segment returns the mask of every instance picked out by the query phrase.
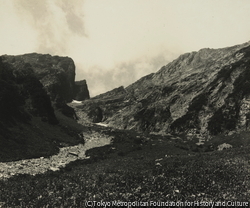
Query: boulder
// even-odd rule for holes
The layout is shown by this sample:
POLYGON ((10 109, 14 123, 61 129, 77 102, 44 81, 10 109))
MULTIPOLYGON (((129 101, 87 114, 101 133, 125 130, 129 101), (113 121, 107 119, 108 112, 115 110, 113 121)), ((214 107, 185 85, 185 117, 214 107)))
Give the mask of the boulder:
POLYGON ((224 143, 220 145, 218 145, 218 151, 220 151, 226 149, 232 148, 233 146, 229 144, 225 143, 224 143))

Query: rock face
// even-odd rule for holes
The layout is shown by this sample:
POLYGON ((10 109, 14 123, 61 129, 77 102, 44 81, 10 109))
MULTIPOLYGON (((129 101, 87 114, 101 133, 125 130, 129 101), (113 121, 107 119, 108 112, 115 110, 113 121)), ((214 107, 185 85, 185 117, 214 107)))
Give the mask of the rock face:
POLYGON ((50 97, 48 96, 41 83, 36 77, 33 71, 24 64, 20 65, 18 69, 14 68, 9 64, 2 61, 0 56, 0 160, 19 159, 23 157, 38 156, 35 154, 41 154, 41 151, 51 153, 55 150, 55 146, 49 144, 53 141, 48 141, 48 134, 44 133, 44 131, 48 130, 50 126, 55 126, 58 122, 51 104, 50 97), (42 129, 36 125, 39 123, 46 128, 42 129), (33 117, 38 120, 35 125, 33 122, 33 117))
POLYGON ((0 161, 45 156, 55 154, 58 149, 58 144, 62 142, 70 144, 75 144, 83 141, 78 134, 82 131, 82 127, 77 124, 74 120, 66 117, 76 118, 74 109, 65 104, 67 101, 71 101, 73 97, 75 69, 72 59, 55 56, 36 54, 28 54, 19 56, 0 56, 0 161))
POLYGON ((44 54, 30 53, 32 54, 27 54, 16 56, 3 56, 3 60, 11 64, 14 68, 18 69, 20 65, 24 65, 27 68, 31 68, 36 76, 43 85, 53 101, 59 98, 64 100, 67 102, 71 102, 73 98, 75 81, 75 66, 73 61, 71 58, 67 57, 52 56, 48 54, 44 54))
POLYGON ((121 87, 115 90, 98 96, 84 102, 80 108, 89 113, 94 108, 100 107, 103 117, 101 121, 115 127, 125 129, 133 129, 143 131, 169 133, 183 133, 202 136, 207 135, 215 135, 221 133, 228 133, 232 131, 237 131, 249 129, 250 109, 250 42, 244 44, 226 48, 218 49, 201 49, 200 51, 183 54, 178 58, 160 69, 158 72, 147 75, 126 88, 121 87))
POLYGON ((47 121, 52 124, 56 124, 57 120, 55 116, 53 107, 52 107, 50 99, 46 92, 41 83, 37 78, 30 66, 25 63, 19 63, 18 67, 14 67, 5 61, 0 58, 0 95, 1 105, 0 109, 2 125, 5 125, 9 123, 14 123, 16 119, 18 120, 27 121, 31 115, 37 116, 41 117, 43 121, 47 121))
POLYGON ((63 114, 67 116, 72 118, 76 118, 74 110, 70 107, 66 105, 67 102, 71 102, 76 96, 78 100, 82 98, 86 99, 89 98, 89 93, 86 81, 75 82, 75 66, 73 61, 71 58, 67 57, 52 56, 48 54, 44 54, 30 53, 32 54, 27 54, 15 56, 7 56, 9 55, 2 56, 3 61, 11 66, 17 72, 20 70, 29 69, 33 74, 41 83, 49 96, 52 102, 53 107, 60 110, 63 114))
POLYGON ((74 100, 81 101, 85 100, 90 98, 88 89, 87 85, 86 80, 80 80, 82 81, 77 81, 75 82, 74 93, 74 100))

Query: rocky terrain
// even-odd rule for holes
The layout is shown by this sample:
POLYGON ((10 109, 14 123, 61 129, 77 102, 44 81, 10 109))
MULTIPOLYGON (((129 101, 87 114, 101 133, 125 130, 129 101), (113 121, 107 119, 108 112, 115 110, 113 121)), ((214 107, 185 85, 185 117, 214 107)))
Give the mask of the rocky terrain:
POLYGON ((74 96, 78 96, 78 92, 84 93, 84 89, 86 90, 84 99, 88 99, 88 91, 86 81, 84 87, 80 87, 81 90, 75 91, 75 65, 71 58, 32 53, 18 56, 11 56, 5 55, 0 57, 0 161, 13 160, 34 157, 47 156, 58 152, 59 143, 63 142, 72 145, 78 144, 83 139, 77 135, 84 130, 84 127, 75 123, 76 115, 74 110, 65 103, 71 102, 74 96))
POLYGON ((208 137, 222 133, 231 134, 236 131, 249 130, 250 108, 250 41, 244 44, 220 49, 211 49, 207 48, 194 52, 184 54, 175 60, 163 67, 155 73, 150 74, 144 77, 125 88, 121 87, 95 97, 89 100, 84 101, 82 105, 77 107, 83 118, 94 122, 103 122, 113 127, 123 129, 131 129, 148 132, 163 133, 180 134, 184 133, 191 136, 200 137, 208 137))
POLYGON ((71 58, 37 54, 29 54, 18 56, 0 56, 0 207, 85 207, 90 201, 119 203, 117 201, 130 202, 168 202, 187 203, 180 206, 190 206, 194 202, 227 202, 226 206, 249 206, 249 147, 250 75, 250 42, 240 45, 222 49, 203 49, 199 51, 185 54, 162 68, 157 72, 144 77, 126 88, 120 87, 90 99, 86 81, 74 82, 74 63, 71 58), (204 137, 212 137, 205 141, 204 137))

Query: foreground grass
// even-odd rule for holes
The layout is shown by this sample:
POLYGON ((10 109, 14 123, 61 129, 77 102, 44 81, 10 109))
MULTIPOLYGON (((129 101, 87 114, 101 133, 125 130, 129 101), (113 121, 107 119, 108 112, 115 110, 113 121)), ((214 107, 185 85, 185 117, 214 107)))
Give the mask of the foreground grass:
POLYGON ((73 162, 64 169, 57 172, 50 172, 36 176, 22 175, 0 182, 0 204, 4 207, 85 207, 85 200, 106 201, 165 201, 169 200, 174 201, 249 201, 250 153, 249 155, 250 146, 221 151, 216 151, 204 153, 195 153, 176 148, 175 142, 167 138, 156 137, 149 140, 142 141, 133 139, 137 135, 123 132, 113 132, 115 139, 113 144, 108 146, 91 150, 87 153, 93 159, 73 162))

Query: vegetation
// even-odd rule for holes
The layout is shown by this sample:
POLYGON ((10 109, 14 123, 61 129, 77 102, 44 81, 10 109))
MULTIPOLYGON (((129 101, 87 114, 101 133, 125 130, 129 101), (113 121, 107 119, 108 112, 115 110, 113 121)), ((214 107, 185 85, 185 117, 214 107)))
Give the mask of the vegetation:
POLYGON ((212 135, 216 135, 226 131, 226 130, 231 131, 235 129, 236 127, 238 117, 239 109, 237 109, 237 103, 230 108, 229 107, 227 108, 224 106, 221 108, 217 110, 208 123, 208 129, 212 135))
POLYGON ((99 107, 95 107, 97 108, 92 108, 88 114, 88 117, 93 119, 91 120, 95 123, 101 122, 103 118, 103 116, 102 109, 99 107))
POLYGON ((78 135, 79 133, 86 130, 82 126, 77 124, 73 119, 70 119, 59 112, 55 112, 60 123, 56 125, 51 125, 46 122, 42 121, 40 117, 32 117, 29 123, 16 123, 19 125, 14 125, 10 128, 0 128, 0 162, 3 162, 17 160, 31 158, 48 157, 57 153, 61 144, 70 145, 74 145, 85 142, 78 135))
POLYGON ((155 131, 159 131, 159 129, 157 129, 157 123, 163 123, 167 121, 167 120, 171 118, 171 114, 169 109, 170 108, 166 106, 165 108, 157 107, 146 107, 141 109, 134 115, 134 119, 135 121, 139 121, 140 126, 140 130, 141 130, 145 132, 155 131))
POLYGON ((28 97, 30 97, 33 110, 32 113, 35 115, 42 117, 44 121, 48 121, 51 124, 57 124, 58 122, 54 114, 54 110, 51 104, 50 98, 49 97, 44 89, 42 84, 39 81, 34 75, 29 75, 31 76, 25 76, 25 78, 23 81, 23 85, 24 89, 29 93, 28 97))
POLYGON ((188 112, 184 115, 173 122, 170 127, 172 131, 177 133, 182 132, 183 132, 187 129, 194 129, 194 128, 198 129, 200 128, 199 123, 200 122, 198 116, 199 111, 201 111, 204 105, 206 105, 208 100, 208 96, 206 93, 202 93, 195 97, 194 97, 188 108, 188 112))
MULTIPOLYGON (((4 207, 85 207, 85 200, 106 201, 187 201, 222 201, 226 200, 235 201, 248 201, 249 163, 249 138, 245 146, 222 151, 202 152, 196 153, 192 151, 182 149, 175 145, 179 142, 168 137, 143 135, 128 131, 117 131, 109 130, 105 133, 115 136, 112 145, 107 146, 91 150, 87 153, 92 159, 75 161, 62 170, 34 176, 24 175, 13 177, 6 181, 0 181, 0 201, 4 207)), ((238 136, 232 141, 237 141, 242 135, 238 136)), ((247 132, 243 137, 250 136, 247 132)))
MULTIPOLYGON (((249 65, 246 65, 247 69, 243 71, 235 81, 234 84, 234 93, 233 91, 232 96, 237 97, 235 96, 239 96, 243 97, 248 94, 250 94, 250 70, 249 65)), ((248 64, 250 64, 249 62, 248 64)))
POLYGON ((166 86, 161 89, 162 96, 166 96, 173 92, 175 89, 173 86, 166 86))
POLYGON ((23 107, 25 103, 25 99, 24 98, 20 93, 21 90, 15 81, 15 78, 12 73, 12 70, 5 67, 1 60, 0 61, 0 123, 5 126, 7 124, 9 125, 15 123, 14 116, 18 119, 22 120, 23 121, 27 119, 27 116, 23 110, 22 106, 23 107))
MULTIPOLYGON (((232 131, 236 128, 237 122, 239 118, 240 105, 240 101, 244 98, 245 95, 249 95, 250 93, 250 70, 246 69, 237 77, 233 84, 234 85, 234 89, 232 93, 228 95, 226 99, 226 103, 230 103, 231 101, 231 105, 224 105, 215 112, 212 117, 208 123, 208 129, 212 135, 216 135, 225 131, 226 130, 232 131)), ((242 63, 242 67, 249 67, 243 65, 246 63, 242 63)))

